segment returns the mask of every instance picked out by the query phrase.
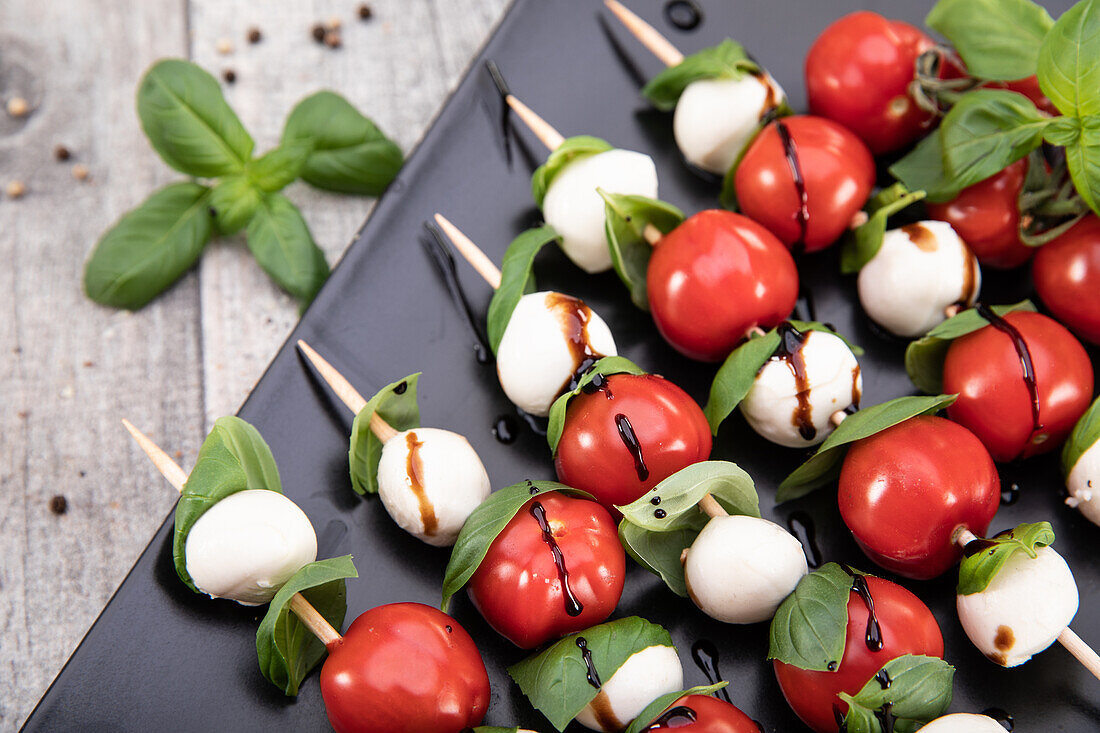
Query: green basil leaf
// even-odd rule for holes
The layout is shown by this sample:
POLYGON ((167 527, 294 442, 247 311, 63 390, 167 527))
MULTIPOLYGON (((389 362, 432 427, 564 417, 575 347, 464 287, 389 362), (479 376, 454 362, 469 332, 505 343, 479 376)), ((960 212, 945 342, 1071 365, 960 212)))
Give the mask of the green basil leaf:
POLYGON ((848 619, 847 604, 852 587, 852 576, 837 563, 829 563, 801 578, 792 594, 781 603, 773 618, 770 630, 770 644, 767 659, 773 659, 807 670, 828 671, 831 664, 835 669, 843 657, 848 619))
POLYGON ((944 169, 943 144, 939 127, 923 139, 907 154, 889 167, 889 172, 911 191, 925 190, 927 201, 937 203, 947 202, 957 197, 964 187, 955 181, 950 180, 944 169))
POLYGON ((551 406, 548 418, 547 438, 552 454, 556 453, 556 449, 562 434, 569 401, 580 393, 597 376, 605 376, 622 373, 636 375, 642 375, 647 373, 624 356, 602 357, 581 378, 578 382, 576 388, 559 396, 551 406))
POLYGON ((1078 133, 1075 138, 1068 142, 1065 147, 1067 165, 1077 192, 1093 212, 1100 212, 1100 116, 1092 115, 1069 123, 1077 126, 1078 133))
POLYGON ((685 216, 681 210, 671 204, 641 196, 609 193, 601 189, 596 189, 605 202, 605 230, 613 265, 617 274, 630 292, 633 303, 643 310, 648 310, 646 275, 653 248, 643 234, 647 224, 652 224, 665 235, 684 221, 685 216))
POLYGON ((1066 442, 1061 453, 1061 462, 1063 477, 1068 477, 1082 455, 1095 444, 1100 437, 1100 398, 1096 399, 1078 421, 1066 442))
POLYGON ((294 181, 300 176, 306 161, 312 151, 312 143, 300 140, 288 140, 247 165, 247 176, 261 190, 267 192, 279 191, 294 181))
POLYGON ((259 264, 276 284, 305 305, 312 301, 329 274, 329 268, 323 253, 316 245, 305 221, 293 203, 280 193, 270 193, 263 196, 246 230, 247 245, 259 264))
POLYGON ((516 727, 482 726, 478 726, 472 729, 474 733, 519 733, 520 729, 516 727))
POLYGON ((494 293, 489 305, 487 316, 487 333, 490 345, 495 354, 517 304, 524 295, 534 292, 536 287, 532 270, 535 257, 546 244, 556 240, 559 236, 551 226, 545 225, 526 230, 515 238, 509 245, 502 259, 501 274, 501 283, 494 293))
POLYGON ((285 146, 292 141, 310 146, 311 150, 301 170, 301 179, 318 188, 343 193, 374 196, 381 194, 396 176, 404 162, 400 148, 385 136, 373 121, 363 115, 344 98, 330 91, 321 91, 304 99, 295 106, 286 122, 281 143, 285 146))
POLYGON ((193 591, 202 592, 194 583, 186 569, 185 547, 189 532, 201 516, 217 502, 236 492, 253 489, 265 489, 283 493, 278 471, 269 447, 255 428, 240 418, 229 416, 218 419, 201 446, 194 466, 183 488, 176 507, 173 543, 174 563, 179 576, 193 591))
POLYGON ((392 427, 401 432, 421 426, 417 398, 419 372, 386 386, 370 398, 354 419, 351 434, 349 452, 349 468, 353 489, 359 494, 378 493, 377 472, 383 445, 370 428, 370 422, 375 411, 392 427))
POLYGON ((956 395, 939 395, 935 396, 908 396, 898 398, 860 410, 843 421, 820 446, 813 456, 785 478, 777 490, 776 501, 780 503, 803 496, 835 479, 839 473, 841 463, 850 444, 917 416, 934 414, 954 402, 956 395))
POLYGON ((593 668, 602 682, 607 682, 632 655, 653 646, 673 646, 670 634, 662 627, 636 616, 632 616, 591 627, 580 633, 566 636, 545 649, 508 668, 508 673, 535 708, 539 710, 558 731, 562 731, 599 694, 599 688, 588 682, 588 668, 579 645, 582 637, 593 668))
POLYGON ((301 593, 320 614, 338 631, 342 628, 347 609, 346 596, 346 578, 357 578, 358 574, 350 555, 310 563, 303 567, 283 585, 273 598, 256 634, 256 644, 259 666, 264 677, 290 697, 297 695, 302 680, 324 656, 326 648, 289 608, 289 602, 296 593, 301 593))
POLYGON ((702 513, 696 504, 709 492, 730 514, 760 517, 759 500, 752 478, 734 462, 711 460, 689 465, 658 483, 652 490, 626 506, 617 506, 627 521, 651 532, 668 532, 687 526, 694 518, 702 513), (655 507, 651 500, 659 497, 660 518, 655 515, 655 507))
POLYGON ((971 74, 982 79, 1011 81, 1031 76, 1036 73, 1040 47, 1045 37, 1055 22, 1043 7, 1029 0, 939 0, 925 19, 926 25, 942 34, 955 47, 971 74))
POLYGON ((659 697, 647 706, 623 733, 641 733, 648 727, 678 699, 691 695, 709 695, 727 686, 729 682, 724 680, 714 684, 694 687, 678 692, 668 693, 659 697))
POLYGON ((667 111, 674 109, 685 88, 692 82, 704 79, 740 79, 747 73, 761 73, 760 67, 750 59, 742 45, 729 38, 716 45, 687 56, 677 65, 664 69, 649 81, 642 89, 642 95, 660 110, 667 111))
POLYGON ((984 591, 1009 558, 1019 552, 1024 552, 1031 558, 1037 557, 1037 548, 1051 545, 1055 539, 1055 534, 1049 522, 1024 523, 1011 530, 1002 532, 987 540, 973 540, 979 543, 979 550, 964 557, 961 563, 957 591, 958 595, 968 595, 984 591))
POLYGON ((1063 115, 1080 118, 1100 113, 1100 66, 1095 62, 1100 56, 1100 4, 1094 0, 1084 0, 1075 5, 1058 19, 1044 39, 1039 52, 1037 70, 1038 81, 1041 89, 1063 115))
POLYGON ((703 513, 686 514, 684 524, 678 528, 670 531, 654 532, 645 529, 624 519, 619 526, 619 538, 627 553, 641 566, 661 579, 677 595, 687 599, 688 595, 681 556, 684 549, 690 547, 709 519, 703 513))
POLYGON ((591 495, 553 481, 538 481, 528 480, 494 492, 473 511, 464 524, 455 543, 446 570, 443 584, 441 608, 446 611, 452 598, 472 577, 484 558, 491 544, 522 507, 535 496, 554 491, 590 499, 591 495))
POLYGON ((889 711, 897 720, 895 731, 914 730, 917 723, 925 723, 944 714, 952 701, 954 668, 939 657, 906 654, 889 661, 853 696, 841 691, 838 696, 849 705, 845 730, 855 733, 880 733, 883 728, 873 712, 889 705, 889 711), (884 678, 890 681, 885 690, 878 680, 884 678))
POLYGON ((195 263, 211 236, 210 188, 193 183, 176 183, 156 191, 138 207, 127 213, 102 236, 92 251, 85 265, 83 284, 88 297, 100 304, 133 310, 141 308, 179 278, 195 263))
POLYGON ((201 177, 214 177, 241 172, 252 154, 254 142, 224 98, 220 86, 215 78, 195 64, 183 60, 167 59, 155 63, 140 81, 137 93, 137 111, 143 128, 152 146, 168 165, 186 174, 201 177))
MULTIPOLYGON (((911 380, 918 389, 927 394, 938 394, 943 390, 942 373, 947 352, 953 340, 989 325, 988 321, 980 315, 976 309, 971 308, 963 311, 939 324, 923 337, 909 344, 905 353, 905 366, 911 380)), ((1012 305, 994 306, 990 310, 1001 316, 1014 311, 1034 311, 1036 307, 1026 300, 1012 305)))
POLYGON ((910 191, 901 183, 896 183, 875 195, 864 209, 869 215, 867 222, 846 234, 842 245, 840 270, 844 274, 852 274, 860 271, 878 252, 881 247, 887 226, 888 218, 912 204, 925 198, 924 190, 910 191))
POLYGON ((569 164, 576 160, 612 150, 613 146, 601 139, 590 136, 575 136, 566 139, 558 148, 550 153, 546 161, 536 169, 532 177, 532 196, 541 210, 546 193, 555 177, 569 164))
POLYGON ((227 235, 235 234, 245 227, 254 214, 260 202, 261 194, 246 175, 235 174, 221 179, 211 192, 208 205, 214 210, 214 220, 220 234, 227 235))

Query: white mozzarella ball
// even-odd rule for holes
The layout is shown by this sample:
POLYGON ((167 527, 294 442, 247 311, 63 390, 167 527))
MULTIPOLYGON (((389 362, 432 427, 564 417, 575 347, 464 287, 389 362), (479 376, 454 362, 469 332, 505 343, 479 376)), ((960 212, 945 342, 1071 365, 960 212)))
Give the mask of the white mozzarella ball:
POLYGON ((1097 441, 1082 454, 1070 471, 1066 481, 1069 496, 1066 500, 1067 504, 1078 509, 1088 520, 1100 526, 1100 441, 1097 441))
POLYGON ((244 605, 257 605, 269 602, 283 584, 300 569, 316 559, 317 545, 315 532, 308 518, 300 508, 282 493, 264 489, 238 491, 217 502, 199 517, 188 534, 184 548, 186 569, 197 588, 213 597, 232 599, 244 605))
POLYGON ((1072 620, 1078 608, 1078 590, 1071 571, 1062 557, 1049 546, 1037 549, 1037 557, 1032 558, 1023 552, 1016 553, 1004 564, 985 590, 974 594, 957 596, 957 608, 960 621, 969 638, 982 653, 995 662, 1007 667, 1018 666, 1051 645, 1072 620))
POLYGON ((858 403, 862 390, 862 378, 856 357, 842 339, 832 334, 818 331, 807 331, 802 348, 791 356, 770 358, 758 373, 748 393, 740 404, 741 411, 752 428, 769 441, 788 447, 804 447, 822 443, 833 429, 830 418, 836 412, 858 403), (806 375, 803 383, 795 374, 795 365, 806 375), (810 438, 805 438, 800 429, 805 429, 810 438))
POLYGON ((502 388, 510 400, 527 413, 541 417, 547 416, 554 401, 562 393, 581 366, 588 352, 593 358, 618 355, 614 339, 606 323, 580 300, 554 292, 539 292, 523 296, 515 308, 502 336, 497 353, 497 371, 502 388))
POLYGON ((858 277, 858 293, 863 308, 874 321, 896 335, 906 337, 920 337, 946 319, 945 308, 957 303, 972 305, 975 301, 981 285, 980 267, 967 246, 947 222, 923 221, 886 232, 880 250, 861 270, 858 277))
POLYGON ((572 161, 553 179, 546 193, 543 204, 543 217, 561 236, 561 246, 566 255, 586 272, 595 273, 610 269, 612 264, 605 232, 605 202, 596 189, 600 188, 609 193, 635 195, 656 198, 658 193, 657 173, 654 162, 648 155, 631 151, 616 149, 572 161))
POLYGON ((655 645, 634 653, 609 679, 604 680, 599 693, 576 717, 577 721, 591 730, 619 733, 657 697, 683 689, 683 669, 676 651, 672 646, 655 645))
POLYGON ((450 431, 432 428, 418 428, 399 433, 384 444, 377 475, 380 498, 390 516, 403 529, 430 545, 439 546, 453 545, 465 521, 474 509, 488 497, 491 489, 488 475, 479 457, 465 437, 450 431))
POLYGON ((766 73, 760 76, 746 74, 739 79, 705 79, 692 82, 685 88, 676 105, 673 122, 674 139, 686 160, 704 170, 721 175, 726 173, 734 164, 755 133, 762 118, 785 99, 785 94, 773 78, 766 73))
POLYGON ((777 524, 764 519, 747 516, 713 517, 705 526, 687 552, 684 565, 685 579, 690 597, 701 610, 711 617, 727 623, 754 623, 771 619, 781 602, 794 590, 800 579, 808 573, 806 557, 799 541, 777 524))
POLYGON ((923 733, 1005 733, 1005 728, 998 722, 992 718, 985 715, 966 713, 956 713, 939 717, 919 729, 923 733))

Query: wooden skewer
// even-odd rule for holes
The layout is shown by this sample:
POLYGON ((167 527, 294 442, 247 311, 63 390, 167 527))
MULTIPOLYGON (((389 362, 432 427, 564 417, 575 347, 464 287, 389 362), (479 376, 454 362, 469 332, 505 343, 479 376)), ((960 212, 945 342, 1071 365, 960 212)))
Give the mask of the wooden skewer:
MULTIPOLYGON (((368 401, 352 386, 350 382, 303 340, 299 339, 296 343, 297 347, 310 361, 337 396, 354 414, 358 414, 368 401)), ((384 444, 394 437, 399 432, 385 421, 378 413, 374 412, 371 417, 370 428, 377 438, 384 444)))
POLYGON ((830 415, 829 422, 835 427, 833 428, 837 427, 848 417, 848 413, 843 410, 838 410, 830 415))
MULTIPOLYGON (((178 491, 182 491, 189 475, 162 449, 147 436, 138 430, 131 422, 124 418, 122 423, 159 471, 178 491)), ((329 648, 342 640, 342 636, 299 592, 292 596, 289 604, 290 608, 308 629, 329 648)))
POLYGON ((500 288, 502 273, 485 253, 471 240, 452 223, 440 214, 436 213, 433 218, 458 251, 495 291, 500 288))
POLYGON ((724 509, 712 495, 708 493, 702 497, 698 503, 699 508, 710 517, 713 518, 729 516, 728 512, 724 509))
POLYGON ((564 137, 552 126, 526 105, 512 94, 508 93, 504 97, 506 102, 517 115, 548 150, 552 152, 558 149, 564 143, 564 137))
POLYGON ((643 230, 643 236, 647 243, 654 247, 657 246, 664 235, 657 227, 650 222, 647 222, 643 230))
POLYGON ((616 0, 604 0, 606 6, 632 34, 652 53, 667 66, 671 67, 680 64, 684 58, 683 54, 651 25, 616 0))

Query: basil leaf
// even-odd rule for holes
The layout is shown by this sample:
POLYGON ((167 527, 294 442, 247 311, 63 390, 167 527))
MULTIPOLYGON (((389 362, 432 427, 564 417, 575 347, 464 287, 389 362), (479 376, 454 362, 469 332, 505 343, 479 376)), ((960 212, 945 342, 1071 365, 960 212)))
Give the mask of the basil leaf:
POLYGON ((637 375, 642 375, 647 373, 625 357, 617 356, 600 358, 578 381, 576 388, 559 396, 551 406, 548 417, 547 438, 552 454, 556 453, 556 449, 561 437, 567 412, 569 401, 580 393, 597 376, 604 376, 622 373, 637 375))
POLYGON ((1093 212, 1100 212, 1100 116, 1091 115, 1081 119, 1056 118, 1052 123, 1054 135, 1048 136, 1065 147, 1066 162, 1075 187, 1080 196, 1093 212))
POLYGON ((214 213, 214 220, 220 235, 233 235, 240 231, 251 219, 260 203, 260 193, 246 175, 236 174, 221 179, 211 192, 209 199, 209 204, 214 213))
POLYGON ((502 260, 501 273, 501 283, 494 293, 489 305, 487 316, 487 333, 490 345, 495 354, 517 304, 524 295, 534 292, 536 287, 532 270, 535 257, 546 244, 556 240, 559 236, 553 228, 544 224, 543 226, 526 230, 515 238, 509 245, 502 260))
POLYGON ((256 633, 257 656, 261 672, 265 678, 289 696, 297 695, 301 682, 325 654, 326 648, 289 608, 289 602, 296 593, 300 593, 338 631, 342 628, 347 608, 345 579, 359 577, 350 555, 310 563, 303 567, 285 583, 275 595, 256 633))
POLYGON ((952 685, 955 669, 940 657, 906 654, 887 662, 876 675, 871 678, 854 697, 842 691, 837 695, 850 706, 845 721, 845 729, 851 733, 880 733, 883 728, 873 712, 889 705, 889 713, 897 719, 897 730, 915 730, 915 723, 924 723, 944 714, 950 705, 953 695, 952 685), (888 686, 884 690, 878 679, 889 679, 888 686))
POLYGON ((252 489, 265 489, 283 493, 278 471, 270 449, 257 430, 248 423, 234 416, 226 416, 218 419, 201 446, 195 465, 182 489, 176 508, 173 542, 173 556, 177 574, 193 591, 202 592, 194 583, 186 568, 186 540, 193 526, 206 511, 219 501, 237 492, 252 489))
POLYGON ((550 153, 545 163, 537 168, 532 177, 532 196, 541 210, 546 193, 555 177, 569 164, 576 160, 612 150, 613 146, 609 143, 599 138, 588 136, 577 136, 568 138, 555 150, 550 153))
POLYGON ((600 681, 606 683, 633 654, 654 646, 673 646, 670 634, 662 627, 636 616, 632 616, 591 627, 578 634, 565 636, 542 651, 508 668, 508 673, 535 708, 539 710, 558 731, 562 731, 599 694, 599 687, 588 683, 588 667, 578 644, 583 637, 593 667, 600 681))
POLYGON ((649 81, 642 89, 642 95, 660 110, 667 111, 674 109, 685 88, 691 83, 703 79, 740 79, 747 73, 760 73, 760 67, 750 59, 742 45, 729 38, 716 45, 687 56, 677 65, 664 69, 649 81))
POLYGON ((759 500, 752 478, 734 462, 711 460, 689 465, 658 483, 652 490, 626 506, 616 506, 627 521, 651 532, 667 532, 683 527, 702 511, 696 505, 708 492, 731 514, 759 517, 759 500), (660 517, 655 515, 653 498, 659 498, 660 517))
POLYGON ((1084 0, 1075 5, 1058 19, 1044 39, 1038 54, 1037 77, 1041 90, 1064 116, 1080 118, 1100 113, 1100 66, 1095 62, 1100 56, 1100 4, 1093 0, 1084 0))
POLYGON ((840 269, 843 274, 852 274, 860 271, 880 250, 886 230, 888 218, 912 204, 925 198, 924 190, 910 191, 901 182, 881 191, 872 198, 865 209, 869 215, 868 221, 856 229, 847 233, 842 246, 840 269))
POLYGON ((923 139, 907 154, 889 167, 889 173, 903 183, 908 190, 913 191, 924 190, 927 201, 937 203, 947 202, 957 197, 963 187, 948 177, 944 169, 943 143, 941 137, 941 131, 938 127, 923 139))
POLYGON ((691 695, 709 695, 727 686, 729 682, 724 680, 714 684, 694 687, 678 692, 668 693, 659 697, 647 706, 623 733, 641 733, 647 728, 676 701, 683 697, 691 695))
POLYGON ((1100 437, 1100 398, 1098 398, 1079 419, 1065 444, 1061 453, 1061 462, 1063 477, 1068 477, 1082 455, 1095 444, 1100 437))
POLYGON ((820 446, 813 456, 785 478, 777 490, 776 501, 780 503, 801 497, 835 479, 839 473, 841 463, 850 444, 917 416, 933 414, 953 403, 957 395, 939 395, 935 396, 908 396, 898 398, 860 410, 843 421, 820 446))
POLYGON ((329 268, 323 253, 316 245, 305 221, 296 206, 280 193, 270 193, 263 196, 246 230, 247 245, 259 264, 276 284, 305 305, 312 301, 329 274, 329 268))
POLYGON ((619 538, 626 552, 643 568, 661 578, 675 594, 687 599, 688 595, 681 556, 684 549, 690 547, 709 519, 703 513, 686 514, 681 527, 670 531, 655 532, 647 530, 624 519, 619 526, 619 538))
POLYGON ((517 727, 478 726, 472 729, 473 733, 519 733, 520 729, 517 727))
POLYGON ((353 489, 359 494, 378 493, 377 472, 383 445, 370 428, 371 417, 376 412, 392 427, 399 431, 403 431, 419 427, 420 419, 417 398, 418 372, 385 387, 370 398, 354 419, 350 438, 349 457, 349 468, 353 489))
POLYGON ((767 659, 772 659, 807 670, 828 671, 831 664, 835 669, 843 657, 848 619, 847 604, 852 587, 852 576, 836 563, 829 563, 801 578, 792 594, 781 603, 773 618, 769 633, 770 643, 767 659))
POLYGON ((926 25, 942 34, 955 48, 965 63, 969 73, 981 79, 1010 81, 1032 76, 1036 72, 1040 47, 1054 21, 1043 7, 1029 0, 939 0, 925 19, 926 25))
POLYGON ((480 565, 493 541, 526 503, 536 496, 551 491, 557 491, 571 495, 591 499, 590 495, 553 481, 540 481, 526 480, 493 493, 472 512, 464 524, 455 543, 446 570, 443 584, 441 609, 446 611, 453 596, 468 582, 480 565))
POLYGON ((288 140, 247 165, 247 176, 261 191, 270 192, 281 190, 298 178, 312 149, 312 144, 298 140, 288 140))
POLYGON ((958 595, 968 595, 984 591, 1009 558, 1022 551, 1032 558, 1037 557, 1037 548, 1051 545, 1055 539, 1055 534, 1049 522, 1024 523, 1011 530, 999 533, 989 540, 973 540, 980 543, 980 550, 963 558, 960 567, 957 591, 958 595))
MULTIPOLYGON (((921 391, 928 394, 938 394, 943 390, 942 373, 947 352, 953 340, 987 326, 989 322, 978 313, 977 309, 970 308, 963 311, 939 324, 923 337, 909 344, 905 353, 905 362, 906 370, 915 386, 921 391)), ((999 316, 1015 311, 1036 311, 1030 301, 1025 300, 1012 305, 994 306, 990 309, 999 316)))
POLYGON ((99 239, 85 264, 83 283, 86 295, 99 304, 134 310, 141 308, 179 278, 195 263, 211 236, 210 188, 193 183, 177 183, 165 187, 154 193, 139 206, 127 213, 99 239))
POLYGON ((294 142, 308 145, 311 150, 301 170, 301 179, 318 188, 343 193, 374 196, 381 194, 396 176, 404 162, 400 148, 385 136, 373 121, 363 115, 344 98, 330 91, 322 91, 305 98, 295 106, 286 122, 282 136, 282 146, 294 142))
POLYGON ((140 81, 137 93, 137 110, 142 126, 152 146, 167 164, 185 174, 202 177, 213 177, 241 172, 252 154, 254 142, 226 101, 216 79, 196 65, 185 60, 167 59, 155 63, 140 81))
POLYGON ((609 193, 598 188, 598 192, 605 201, 605 231, 615 271, 631 293, 632 303, 644 310, 649 310, 646 280, 647 269, 653 248, 643 234, 647 224, 652 224, 665 235, 683 222, 685 217, 682 211, 671 204, 641 196, 609 193))

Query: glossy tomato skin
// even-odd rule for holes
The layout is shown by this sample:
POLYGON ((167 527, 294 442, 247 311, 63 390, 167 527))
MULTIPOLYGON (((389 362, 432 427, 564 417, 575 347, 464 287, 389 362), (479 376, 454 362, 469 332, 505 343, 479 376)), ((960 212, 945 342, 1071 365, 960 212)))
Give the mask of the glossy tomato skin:
POLYGON ((1020 215, 1018 199, 1027 175, 1028 160, 1024 158, 1015 162, 997 174, 965 189, 954 199, 945 203, 927 203, 927 209, 931 218, 950 223, 984 266, 1007 269, 1023 265, 1035 252, 1035 248, 1024 245, 1019 236, 1020 215))
POLYGON ((836 121, 851 130, 877 155, 902 148, 920 138, 931 126, 934 116, 917 105, 907 90, 914 78, 916 58, 933 46, 933 40, 909 23, 887 19, 873 12, 859 11, 842 17, 824 30, 811 47, 806 57, 804 70, 811 113, 836 121))
POLYGON ((606 509, 594 502, 549 491, 535 497, 521 508, 494 541, 468 585, 470 597, 487 622, 499 633, 521 648, 527 649, 603 622, 615 609, 622 593, 625 575, 625 555, 618 539, 616 524, 606 509), (555 543, 561 552, 570 590, 583 608, 578 615, 570 615, 568 602, 550 544, 545 540, 538 518, 532 510, 536 502, 541 506, 555 543))
POLYGON ((836 696, 842 691, 854 696, 888 661, 907 654, 942 657, 944 649, 942 633, 930 610, 913 594, 901 586, 877 577, 865 576, 882 634, 883 648, 872 652, 865 640, 869 609, 857 593, 850 593, 847 605, 848 619, 844 654, 835 672, 805 670, 777 661, 772 662, 781 689, 788 703, 801 720, 818 733, 835 733, 839 730, 833 711, 834 705, 842 715, 847 712, 847 704, 836 696))
POLYGON ((725 358, 745 337, 746 332, 755 325, 768 330, 790 315, 798 296, 798 274, 791 255, 779 240, 762 226, 742 215, 722 210, 705 210, 690 217, 661 240, 654 251, 647 271, 647 291, 652 314, 659 331, 672 346, 690 358, 706 361, 717 361, 725 358))
POLYGON ((1040 429, 1036 430, 1031 393, 1025 380, 1021 358, 1010 335, 989 325, 953 341, 948 350, 944 365, 943 380, 945 393, 956 393, 960 396, 946 411, 950 418, 973 431, 996 461, 1003 462, 1055 450, 1062 443, 1091 402, 1093 389, 1093 369, 1084 348, 1065 327, 1045 315, 1027 311, 1008 313, 1004 318, 1022 336, 1033 365, 1038 394, 1040 429))
POLYGON ((1039 297, 1056 318, 1085 340, 1100 345, 1100 219, 1090 213, 1065 233, 1040 248, 1033 263, 1032 275, 1039 297))
POLYGON ((630 504, 677 470, 710 457, 712 438, 706 418, 696 402, 678 386, 660 376, 618 374, 609 376, 601 389, 579 394, 570 401, 555 458, 556 474, 562 483, 589 493, 616 515, 615 505, 630 504), (637 442, 637 453, 631 448, 629 434, 624 435, 624 429, 632 432, 637 442))
POLYGON ((983 537, 1000 503, 1000 482, 994 463, 977 437, 964 427, 941 417, 917 416, 856 442, 845 457, 839 481, 838 504, 842 518, 867 556, 878 565, 905 577, 927 579, 941 575, 962 556, 953 535, 962 526, 983 537))
POLYGON ((662 721, 661 716, 642 731, 671 729, 687 731, 691 733, 760 733, 762 728, 737 707, 731 704, 707 695, 686 695, 673 702, 662 715, 667 717, 667 721, 662 721), (652 727, 659 725, 659 721, 668 723, 663 727, 652 727))
POLYGON ((745 153, 734 174, 734 183, 738 204, 743 214, 761 224, 792 249, 813 252, 831 245, 847 230, 853 217, 864 205, 875 183, 875 167, 870 151, 854 134, 840 124, 821 117, 804 115, 784 118, 771 123, 758 134, 745 153), (801 200, 781 128, 786 130, 803 180, 806 197, 805 234, 801 221, 801 200))
POLYGON ((341 639, 331 645, 320 675, 320 685, 330 723, 337 733, 453 733, 481 722, 489 705, 490 685, 483 661, 471 637, 454 619, 435 608, 420 603, 394 603, 377 607, 358 616, 341 639))

